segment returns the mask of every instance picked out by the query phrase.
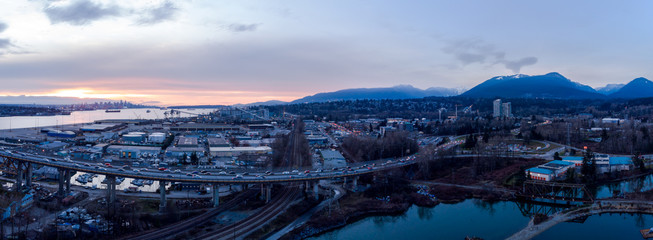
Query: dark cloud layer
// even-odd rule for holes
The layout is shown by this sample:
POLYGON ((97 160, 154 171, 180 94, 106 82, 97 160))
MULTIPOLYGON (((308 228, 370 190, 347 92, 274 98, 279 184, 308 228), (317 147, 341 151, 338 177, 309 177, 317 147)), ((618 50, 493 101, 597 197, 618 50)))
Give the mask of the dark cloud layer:
MULTIPOLYGON (((2 50, 5 50, 12 46, 10 39, 6 38, 0 38, 0 56, 1 56, 7 53, 6 52, 2 50)), ((5 23, 0 22, 0 33, 4 32, 8 27, 9 26, 5 23)))
MULTIPOLYGON (((375 56, 376 52, 363 50, 343 43, 311 39, 309 40, 276 42, 264 41, 242 41, 226 44, 203 44, 186 47, 179 46, 162 49, 144 46, 107 46, 101 49, 85 49, 57 58, 50 58, 27 62, 8 62, 0 63, 0 80, 11 79, 21 81, 9 82, 3 87, 8 90, 20 90, 26 85, 43 88, 79 87, 81 83, 90 87, 102 89, 119 89, 150 90, 154 88, 177 89, 242 89, 286 91, 291 84, 297 88, 329 87, 333 84, 342 84, 372 79, 378 80, 388 78, 396 71, 385 62, 369 61, 368 56, 375 56), (296 84, 311 79, 311 84, 302 87, 296 84)), ((371 59, 384 59, 378 56, 371 59)))
POLYGON ((159 6, 149 9, 145 10, 141 15, 141 16, 137 21, 137 23, 142 24, 154 24, 162 22, 173 19, 177 13, 179 9, 170 1, 166 1, 159 6))
POLYGON ((258 27, 261 24, 239 24, 235 23, 237 24, 230 24, 228 27, 227 25, 227 29, 233 32, 241 32, 256 31, 258 27))
POLYGON ((51 4, 44 9, 44 11, 51 23, 55 24, 60 23, 67 23, 73 25, 85 25, 97 20, 109 17, 119 16, 122 15, 124 10, 118 6, 114 5, 109 5, 105 6, 101 4, 85 0, 78 0, 66 5, 57 5, 51 4))
POLYGON ((499 50, 493 45, 478 39, 462 39, 464 40, 451 41, 447 42, 447 45, 441 50, 445 53, 453 55, 463 66, 476 63, 477 64, 488 64, 492 65, 497 64, 502 64, 508 69, 516 73, 519 73, 522 67, 535 64, 539 60, 535 57, 527 57, 516 60, 507 60, 505 51, 499 50))

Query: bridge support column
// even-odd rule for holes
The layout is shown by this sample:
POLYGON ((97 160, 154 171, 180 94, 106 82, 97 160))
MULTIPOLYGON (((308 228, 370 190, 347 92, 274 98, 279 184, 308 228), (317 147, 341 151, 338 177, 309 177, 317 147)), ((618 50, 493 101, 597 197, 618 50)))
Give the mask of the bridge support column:
POLYGON ((164 181, 159 181, 160 199, 159 212, 165 212, 167 203, 166 194, 166 182, 164 181))
POLYGON ((319 200, 319 182, 315 182, 313 183, 313 187, 314 195, 316 200, 319 200))
POLYGON ((66 194, 70 194, 71 190, 71 170, 67 170, 69 169, 65 170, 65 192, 66 194))
POLYGON ((271 195, 272 185, 270 184, 268 184, 266 188, 266 203, 269 203, 271 199, 271 195))
POLYGON ((343 188, 345 188, 347 183, 347 177, 344 177, 343 180, 343 188))
POLYGON ((267 191, 266 190, 266 186, 265 184, 261 184, 260 187, 261 188, 260 199, 263 200, 267 198, 265 196, 267 191))
POLYGON ((59 181, 58 188, 59 186, 58 191, 57 193, 60 198, 62 198, 65 196, 64 189, 64 177, 65 179, 64 173, 64 169, 58 169, 58 179, 59 181))
POLYGON ((17 191, 17 192, 22 190, 23 174, 22 163, 18 161, 16 163, 16 176, 15 191, 17 191))
POLYGON ((355 189, 357 186, 357 182, 359 177, 357 176, 356 175, 353 179, 353 188, 355 189))
POLYGON ((107 175, 106 178, 108 179, 107 188, 107 197, 108 203, 111 207, 112 206, 115 204, 116 198, 115 188, 116 186, 116 177, 114 176, 107 175))
POLYGON ((219 205, 219 189, 220 185, 218 184, 214 184, 212 185, 213 197, 213 207, 218 207, 219 205))
POLYGON ((26 169, 26 173, 25 177, 26 185, 28 188, 31 188, 32 184, 32 172, 33 168, 31 163, 27 163, 26 169))

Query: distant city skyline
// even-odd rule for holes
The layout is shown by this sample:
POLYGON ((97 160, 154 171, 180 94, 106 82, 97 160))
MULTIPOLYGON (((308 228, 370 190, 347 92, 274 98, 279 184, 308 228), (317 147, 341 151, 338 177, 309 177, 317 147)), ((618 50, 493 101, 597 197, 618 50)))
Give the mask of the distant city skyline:
POLYGON ((532 75, 558 72, 572 80, 595 87, 627 82, 638 77, 653 79, 652 61, 653 18, 651 1, 602 2, 592 1, 464 1, 415 1, 408 4, 392 1, 282 1, 199 1, 25 0, 3 2, 0 11, 0 80, 3 84, 0 95, 27 95, 121 99, 138 103, 162 105, 197 104, 233 104, 275 100, 290 101, 312 94, 350 88, 372 88, 409 84, 419 88, 440 87, 468 89, 494 76, 521 73, 532 75))

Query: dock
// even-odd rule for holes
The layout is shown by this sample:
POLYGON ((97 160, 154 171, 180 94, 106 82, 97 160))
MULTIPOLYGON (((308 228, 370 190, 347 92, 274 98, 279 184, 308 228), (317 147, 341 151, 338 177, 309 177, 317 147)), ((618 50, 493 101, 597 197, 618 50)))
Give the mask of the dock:
POLYGON ((653 232, 649 231, 652 229, 644 229, 640 230, 640 232, 641 233, 643 238, 646 239, 653 238, 653 232))

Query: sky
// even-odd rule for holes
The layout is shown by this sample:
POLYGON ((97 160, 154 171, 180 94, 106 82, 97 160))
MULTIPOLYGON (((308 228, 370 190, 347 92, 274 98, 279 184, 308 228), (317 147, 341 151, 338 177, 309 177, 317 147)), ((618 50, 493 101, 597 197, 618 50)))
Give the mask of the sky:
POLYGON ((450 1, 386 1, 382 0, 276 1, 167 0, 163 1, 67 0, 0 0, 0 95, 62 96, 73 97, 120 99, 155 105, 202 104, 230 104, 277 100, 289 101, 309 95, 348 88, 383 87, 407 84, 420 88, 441 87, 468 89, 492 77, 519 73, 534 75, 557 72, 572 80, 595 87, 613 83, 625 83, 637 77, 653 78, 653 0, 615 1, 536 1, 472 0, 450 1))

